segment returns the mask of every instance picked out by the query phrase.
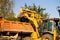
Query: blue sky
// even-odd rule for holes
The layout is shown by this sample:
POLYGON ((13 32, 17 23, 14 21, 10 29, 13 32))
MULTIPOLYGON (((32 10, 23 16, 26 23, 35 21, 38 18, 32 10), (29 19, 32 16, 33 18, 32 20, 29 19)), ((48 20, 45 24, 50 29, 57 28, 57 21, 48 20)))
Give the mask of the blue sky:
POLYGON ((17 16, 20 11, 20 9, 22 6, 23 8, 26 2, 29 7, 29 5, 33 5, 34 2, 35 4, 35 5, 39 6, 39 4, 42 8, 46 8, 45 12, 47 12, 50 16, 50 18, 54 18, 54 17, 58 18, 59 16, 57 9, 57 6, 60 6, 60 0, 15 0, 15 4, 14 11, 17 16))

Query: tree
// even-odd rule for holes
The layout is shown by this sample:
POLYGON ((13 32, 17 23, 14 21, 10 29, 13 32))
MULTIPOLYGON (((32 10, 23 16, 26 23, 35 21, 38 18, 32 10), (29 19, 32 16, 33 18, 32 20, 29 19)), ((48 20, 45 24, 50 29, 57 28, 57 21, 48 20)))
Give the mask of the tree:
POLYGON ((14 4, 14 1, 13 0, 0 0, 0 16, 4 17, 5 19, 10 19, 8 18, 10 16, 11 17, 14 16, 15 14, 12 14, 13 6, 15 6, 13 5, 14 4), (11 15, 13 15, 11 16, 11 15))
POLYGON ((25 8, 27 8, 27 4, 25 2, 25 8))
POLYGON ((29 5, 31 6, 27 6, 26 2, 24 8, 31 9, 29 10, 35 11, 41 15, 42 16, 46 18, 48 17, 48 13, 44 13, 44 10, 47 10, 44 8, 39 7, 41 6, 36 6, 34 3, 33 6, 29 5))
POLYGON ((15 16, 15 14, 13 10, 12 10, 10 14, 8 16, 7 20, 14 21, 18 20, 17 19, 15 16))

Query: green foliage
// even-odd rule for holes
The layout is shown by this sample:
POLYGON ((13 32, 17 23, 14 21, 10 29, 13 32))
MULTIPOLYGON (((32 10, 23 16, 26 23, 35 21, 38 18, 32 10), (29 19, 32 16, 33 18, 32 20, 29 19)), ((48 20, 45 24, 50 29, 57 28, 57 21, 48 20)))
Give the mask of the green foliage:
POLYGON ((13 13, 13 11, 14 1, 12 0, 0 0, 0 16, 4 17, 5 19, 12 20, 13 18, 13 21, 15 17, 15 13, 13 13))
POLYGON ((32 10, 37 12, 38 13, 42 16, 46 18, 48 17, 48 13, 44 13, 44 10, 47 10, 44 8, 39 7, 41 6, 37 6, 34 4, 31 6, 32 5, 28 6, 27 6, 26 2, 24 8, 32 10))
POLYGON ((8 16, 7 20, 14 21, 18 20, 16 19, 14 11, 12 9, 12 11, 8 16))

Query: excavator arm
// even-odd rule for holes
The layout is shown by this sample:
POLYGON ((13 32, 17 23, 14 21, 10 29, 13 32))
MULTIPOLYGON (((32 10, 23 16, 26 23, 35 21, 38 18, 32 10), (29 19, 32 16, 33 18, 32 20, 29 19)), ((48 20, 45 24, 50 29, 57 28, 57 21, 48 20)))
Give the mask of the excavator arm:
POLYGON ((32 32, 32 36, 31 34, 32 38, 36 38, 40 37, 38 30, 39 26, 42 22, 42 18, 44 17, 41 17, 41 15, 37 13, 34 11, 33 11, 26 9, 22 8, 20 14, 19 12, 18 18, 23 18, 21 17, 27 18, 30 22, 31 20, 34 25, 34 27, 36 31, 33 33, 32 32))
POLYGON ((21 8, 21 12, 18 14, 18 18, 23 18, 23 17, 29 20, 30 21, 32 21, 35 26, 35 27, 39 27, 39 24, 43 23, 42 22, 43 17, 39 14, 34 11, 29 10, 27 9, 21 8))

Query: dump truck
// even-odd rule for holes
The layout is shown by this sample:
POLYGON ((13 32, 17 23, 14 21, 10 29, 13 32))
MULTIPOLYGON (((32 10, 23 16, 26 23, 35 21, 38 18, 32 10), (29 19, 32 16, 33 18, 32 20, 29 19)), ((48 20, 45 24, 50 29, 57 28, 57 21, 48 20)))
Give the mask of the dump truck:
MULTIPOLYGON (((8 20, 6 20, 3 17, 0 17, 0 40, 22 40, 21 38, 21 35, 22 37, 25 37, 25 34, 26 36, 30 36, 31 33, 34 32, 34 29, 32 27, 30 23, 24 23, 24 22, 15 22, 15 21, 8 21, 8 20)), ((24 40, 24 39, 23 40, 24 40)))
POLYGON ((0 40, 41 40, 38 29, 40 24, 42 23, 42 21, 43 17, 35 12, 36 11, 33 11, 25 9, 22 8, 20 13, 19 13, 17 18, 20 20, 16 22, 17 21, 10 21, 6 20, 2 17, 0 17, 0 40))

